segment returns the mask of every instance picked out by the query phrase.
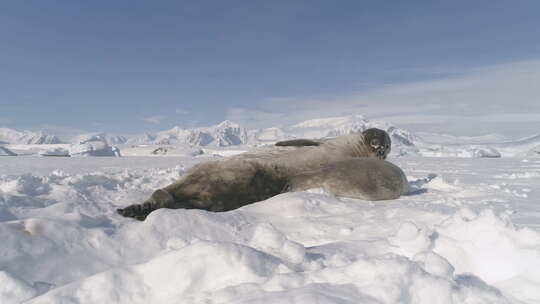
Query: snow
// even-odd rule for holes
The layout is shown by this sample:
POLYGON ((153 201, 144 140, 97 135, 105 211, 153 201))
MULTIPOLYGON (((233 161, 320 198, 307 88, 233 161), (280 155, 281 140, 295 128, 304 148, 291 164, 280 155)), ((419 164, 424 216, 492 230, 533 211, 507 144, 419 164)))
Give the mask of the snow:
POLYGON ((78 136, 74 139, 73 143, 78 144, 82 144, 90 142, 107 142, 107 137, 105 133, 99 132, 95 132, 97 133, 90 133, 82 134, 78 136))
POLYGON ((4 271, 0 271, 0 282, 2 283, 0 286, 0 302, 6 304, 12 304, 20 303, 33 297, 36 296, 37 292, 36 289, 29 285, 25 282, 21 280, 14 277, 8 273, 4 271))
POLYGON ((160 303, 540 303, 540 206, 537 201, 540 190, 540 160, 533 158, 433 158, 405 157, 389 159, 405 170, 413 190, 410 194, 393 201, 375 202, 339 198, 320 189, 284 194, 229 212, 215 213, 198 210, 156 210, 143 222, 121 217, 114 212, 116 208, 143 201, 156 189, 174 181, 195 163, 215 158, 208 157, 45 158, 24 156, 0 159, 0 233, 0 303, 160 303))
POLYGON ((120 156, 120 149, 115 146, 110 146, 107 142, 106 135, 102 133, 93 133, 89 134, 79 135, 73 144, 18 144, 6 145, 9 149, 15 152, 19 155, 57 156, 112 156, 116 157, 120 156))
POLYGON ((0 142, 4 143, 17 144, 57 144, 61 143, 60 139, 56 136, 46 134, 43 132, 20 131, 8 128, 0 128, 0 142))
MULTIPOLYGON (((233 155, 228 152, 220 152, 226 147, 233 147, 238 151, 244 151, 251 147, 272 144, 278 141, 295 138, 317 138, 332 137, 361 132, 369 128, 379 128, 388 132, 392 141, 391 156, 397 157, 408 156, 483 158, 516 157, 540 157, 540 135, 514 140, 495 134, 480 136, 458 136, 420 132, 416 134, 401 128, 387 121, 370 120, 360 115, 350 115, 307 120, 296 124, 249 130, 236 123, 227 120, 213 126, 188 129, 177 127, 152 134, 148 132, 138 136, 109 136, 104 133, 88 133, 75 137, 71 148, 56 144, 47 144, 49 140, 26 140, 25 134, 35 134, 28 131, 17 132, 17 136, 7 136, 10 149, 19 154, 65 155, 59 148, 70 150, 71 156, 118 156, 121 149, 123 155, 138 156, 164 155, 175 156, 198 155, 204 149, 223 156, 233 155), (114 148, 108 148, 112 144, 114 148)), ((0 128, 0 142, 3 137, 0 128)))
POLYGON ((47 147, 47 148, 41 150, 38 154, 41 156, 57 156, 66 157, 70 156, 70 150, 62 147, 50 147, 52 148, 47 147))
POLYGON ((501 158, 501 153, 497 150, 490 146, 480 146, 474 145, 460 146, 448 145, 450 146, 434 145, 425 146, 418 149, 418 154, 429 157, 454 157, 477 158, 501 158))
POLYGON ((426 143, 435 144, 454 144, 458 143, 462 144, 481 145, 486 143, 503 142, 509 140, 505 136, 498 134, 488 134, 480 136, 458 136, 446 134, 433 133, 425 132, 418 132, 415 134, 423 139, 426 143))
POLYGON ((234 145, 239 145, 246 144, 248 140, 247 130, 236 123, 227 120, 215 125, 201 128, 185 129, 177 126, 170 129, 153 134, 145 133, 141 136, 135 137, 126 141, 130 144, 146 144, 167 145, 186 144, 198 146, 207 146, 224 147, 234 145))
POLYGON ((282 128, 276 127, 269 127, 271 128, 248 130, 248 135, 249 139, 248 141, 256 144, 261 143, 274 143, 283 139, 288 138, 288 136, 282 128))
POLYGON ((78 136, 78 137, 75 141, 69 148, 69 156, 113 156, 120 157, 120 150, 115 146, 109 146, 108 144, 106 135, 103 133, 89 133, 78 136))
POLYGON ((115 145, 124 144, 128 141, 128 138, 124 136, 119 135, 115 135, 113 136, 109 136, 107 140, 108 143, 111 144, 115 145))
POLYGON ((69 151, 69 156, 121 156, 118 148, 113 146, 109 146, 106 142, 94 141, 90 141, 85 143, 75 144, 71 145, 69 151))
POLYGON ((122 156, 196 156, 201 155, 205 152, 201 148, 184 144, 179 144, 175 145, 120 145, 119 148, 122 152, 122 156))
POLYGON ((16 154, 10 150, 4 147, 0 146, 0 156, 16 156, 16 154))

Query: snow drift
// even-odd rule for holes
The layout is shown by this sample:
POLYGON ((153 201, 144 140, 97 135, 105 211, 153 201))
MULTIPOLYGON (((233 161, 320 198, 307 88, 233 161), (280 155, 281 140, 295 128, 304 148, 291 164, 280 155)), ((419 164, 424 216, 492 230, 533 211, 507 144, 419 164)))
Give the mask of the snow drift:
POLYGON ((115 214, 115 208, 144 200, 153 190, 173 182, 200 158, 81 158, 77 167, 70 166, 75 159, 54 159, 55 165, 49 167, 50 160, 39 158, 12 158, 21 164, 8 167, 0 177, 0 302, 5 303, 180 303, 524 303, 538 303, 540 296, 540 235, 537 224, 539 211, 534 194, 539 191, 540 174, 537 161, 508 159, 441 159, 401 158, 397 162, 407 174, 415 191, 397 200, 373 203, 359 200, 341 199, 319 189, 285 194, 229 212, 215 213, 198 210, 156 210, 142 223, 115 214), (25 167, 41 173, 22 173, 25 167), (180 166, 170 166, 176 160, 180 166), (512 174, 522 176, 516 180, 512 174))

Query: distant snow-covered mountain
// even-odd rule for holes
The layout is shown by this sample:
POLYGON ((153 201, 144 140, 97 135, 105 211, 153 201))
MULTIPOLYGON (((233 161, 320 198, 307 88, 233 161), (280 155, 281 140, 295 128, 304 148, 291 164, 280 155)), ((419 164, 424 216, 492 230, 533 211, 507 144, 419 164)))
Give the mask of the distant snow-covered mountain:
MULTIPOLYGON (((272 144, 278 141, 296 138, 326 138, 361 132, 370 128, 377 128, 387 131, 392 141, 392 150, 390 155, 395 156, 411 155, 437 157, 493 157, 540 156, 540 135, 518 140, 511 140, 496 134, 490 134, 482 136, 457 136, 441 134, 424 133, 420 132, 416 134, 400 128, 386 121, 371 121, 360 115, 345 116, 313 119, 291 125, 277 126, 261 129, 247 129, 236 123, 227 120, 215 125, 207 127, 191 128, 174 127, 170 129, 154 133, 146 133, 136 136, 109 136, 104 133, 89 133, 78 136, 69 141, 74 145, 94 144, 93 149, 97 149, 98 143, 102 143, 104 147, 110 147, 116 149, 115 145, 130 145, 134 146, 147 145, 169 146, 167 151, 179 146, 204 147, 227 147, 241 145, 248 145, 252 146, 272 144)), ((0 127, 0 144, 23 145, 34 144, 52 144, 61 143, 60 139, 53 135, 47 135, 42 132, 18 131, 0 127)))
POLYGON ((352 116, 334 117, 309 120, 288 126, 275 126, 270 128, 249 130, 232 121, 225 121, 219 124, 208 127, 189 129, 178 127, 152 134, 147 133, 127 139, 126 144, 146 144, 165 145, 188 144, 194 146, 205 146, 224 147, 238 145, 249 145, 270 144, 277 141, 294 138, 319 138, 332 137, 361 132, 369 128, 380 128, 386 130, 391 136, 395 153, 402 155, 409 154, 415 151, 416 136, 409 132, 386 122, 370 121, 359 115, 350 115, 352 116))
POLYGON ((332 137, 348 134, 361 132, 368 128, 369 121, 360 115, 353 115, 349 116, 312 119, 287 127, 286 132, 297 137, 315 138, 332 137))
POLYGON ((20 131, 8 128, 0 128, 0 142, 7 144, 58 144, 63 142, 56 136, 54 135, 48 135, 40 131, 39 132, 25 131, 26 130, 20 131))
POLYGON ((391 137, 393 154, 402 155, 412 154, 416 153, 415 143, 418 139, 416 136, 407 130, 401 129, 390 123, 379 121, 371 121, 366 119, 360 115, 351 115, 347 116, 313 119, 280 128, 277 127, 260 130, 258 134, 252 134, 251 138, 258 140, 260 142, 281 140, 291 138, 318 138, 333 137, 361 132, 371 128, 378 128, 387 131, 391 137))
POLYGON ((74 144, 83 144, 88 142, 92 142, 96 141, 103 142, 107 143, 107 136, 106 134, 101 132, 96 132, 98 133, 88 133, 82 134, 76 137, 73 141, 74 144))
POLYGON ((146 133, 141 136, 134 137, 127 140, 127 143, 134 144, 159 144, 163 145, 184 144, 188 144, 196 146, 211 146, 222 147, 234 145, 242 145, 248 143, 248 130, 235 123, 227 120, 216 125, 208 127, 189 129, 185 129, 177 126, 171 129, 159 132, 155 134, 146 133))
POLYGON ((116 145, 121 144, 125 144, 128 140, 128 138, 124 136, 118 135, 114 135, 116 136, 109 136, 107 139, 108 143, 111 144, 116 145))

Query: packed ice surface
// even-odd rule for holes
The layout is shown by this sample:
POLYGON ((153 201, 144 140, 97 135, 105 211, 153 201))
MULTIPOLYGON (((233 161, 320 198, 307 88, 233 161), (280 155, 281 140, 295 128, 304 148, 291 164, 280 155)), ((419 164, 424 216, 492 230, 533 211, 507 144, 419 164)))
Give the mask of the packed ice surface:
POLYGON ((295 193, 287 193, 229 212, 215 213, 198 210, 156 210, 143 223, 115 214, 116 208, 143 201, 156 189, 174 181, 195 163, 214 158, 206 157, 49 158, 27 157, 0 157, 0 303, 414 303, 540 303, 540 160, 516 158, 482 159, 452 158, 395 158, 389 160, 402 167, 410 182, 411 194, 396 200, 374 202, 339 198, 319 189, 295 193))

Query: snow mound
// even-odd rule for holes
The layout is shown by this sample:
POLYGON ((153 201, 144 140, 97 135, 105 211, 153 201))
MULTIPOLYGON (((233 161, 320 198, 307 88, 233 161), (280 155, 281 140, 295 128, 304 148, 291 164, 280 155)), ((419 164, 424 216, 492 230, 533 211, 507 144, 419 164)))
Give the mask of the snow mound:
POLYGON ((444 134, 433 133, 423 132, 417 132, 416 135, 423 141, 430 144, 447 144, 454 145, 458 144, 463 145, 480 145, 485 144, 500 143, 508 140, 507 138, 499 134, 488 134, 480 136, 459 136, 444 134))
POLYGON ((69 155, 77 157, 80 156, 107 156, 120 157, 120 150, 115 146, 108 146, 106 135, 103 133, 90 133, 78 136, 74 143, 69 148, 69 155))
POLYGON ((17 154, 8 149, 4 147, 0 146, 0 156, 16 156, 17 154))
POLYGON ((493 146, 497 148, 501 153, 505 157, 515 157, 532 156, 536 156, 540 146, 540 135, 535 135, 537 136, 533 136, 517 140, 503 142, 503 143, 494 144, 493 146))
POLYGON ((44 149, 39 152, 38 155, 43 156, 53 156, 66 157, 70 156, 70 152, 69 149, 66 149, 62 147, 52 147, 48 149, 44 149))
POLYGON ((70 156, 78 157, 79 156, 110 156, 117 157, 121 156, 118 148, 113 146, 109 146, 105 143, 96 141, 97 142, 89 142, 82 144, 75 144, 70 146, 69 152, 70 156))
POLYGON ((17 304, 36 296, 37 292, 34 288, 25 282, 21 280, 14 277, 8 273, 4 271, 0 271, 0 302, 4 304, 17 304))
POLYGON ((419 154, 423 156, 432 157, 450 157, 473 158, 500 158, 501 154, 498 150, 492 147, 488 146, 456 146, 452 145, 448 146, 436 145, 430 145, 426 146, 419 146, 419 154))
POLYGON ((501 154, 497 150, 492 147, 472 147, 469 151, 472 153, 473 157, 478 158, 500 158, 501 154))
POLYGON ((527 179, 540 177, 540 172, 535 171, 531 171, 531 172, 508 173, 500 174, 494 176, 495 178, 506 179, 527 179))
POLYGON ((531 149, 527 152, 527 156, 540 157, 540 145, 538 146, 536 146, 531 149))
POLYGON ((508 216, 504 214, 496 214, 489 208, 478 213, 465 208, 460 210, 437 228, 438 235, 434 250, 448 259, 455 268, 456 272, 463 273, 473 273, 489 283, 505 282, 517 276, 530 274, 530 266, 535 265, 540 265, 540 234, 527 228, 519 229, 514 226, 508 216), (499 265, 496 271, 490 270, 490 265, 499 265))
POLYGON ((183 156, 185 157, 202 155, 205 152, 202 148, 185 144, 180 144, 176 145, 141 145, 121 146, 122 156, 183 156))

